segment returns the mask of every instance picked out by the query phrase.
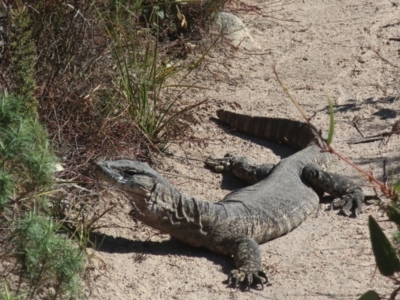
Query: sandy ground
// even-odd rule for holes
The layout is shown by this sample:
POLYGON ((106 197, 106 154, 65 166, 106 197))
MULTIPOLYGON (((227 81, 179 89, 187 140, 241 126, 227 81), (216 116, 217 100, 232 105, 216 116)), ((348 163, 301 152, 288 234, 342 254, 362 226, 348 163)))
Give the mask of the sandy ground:
MULTIPOLYGON (((173 145, 169 148, 169 156, 158 158, 162 162, 157 167, 180 191, 202 199, 217 201, 230 191, 244 186, 238 180, 213 173, 204 168, 202 161, 210 155, 221 156, 228 152, 252 157, 257 162, 275 162, 293 152, 284 147, 224 130, 209 118, 215 115, 217 107, 229 108, 234 102, 240 105, 239 111, 254 115, 277 116, 300 120, 300 114, 290 102, 275 78, 271 67, 275 65, 281 77, 309 116, 315 113, 313 124, 322 129, 326 129, 328 120, 326 95, 330 95, 335 105, 336 129, 334 147, 352 160, 382 179, 382 164, 385 157, 399 179, 400 169, 399 155, 400 137, 394 135, 386 146, 376 142, 349 146, 345 141, 359 136, 351 121, 358 117, 358 127, 367 136, 390 130, 393 123, 399 119, 400 109, 399 87, 400 42, 390 38, 400 38, 400 0, 298 1, 273 1, 245 0, 246 4, 262 8, 234 13, 246 24, 253 41, 243 41, 238 49, 215 50, 191 80, 212 89, 189 92, 186 96, 191 100, 210 99, 210 105, 199 112, 202 123, 196 127, 196 136, 205 138, 208 143, 205 148, 194 144, 181 146, 173 145)), ((234 263, 230 257, 215 254, 205 249, 192 248, 131 219, 128 215, 130 209, 127 199, 116 191, 110 191, 101 198, 102 203, 118 203, 117 208, 102 218, 107 227, 101 230, 103 242, 96 252, 86 289, 87 299, 357 299, 365 290, 374 289, 383 295, 388 295, 395 287, 393 283, 379 274, 374 275, 375 265, 370 246, 367 221, 369 215, 375 216, 390 237, 394 229, 375 205, 367 205, 358 219, 342 217, 336 211, 329 211, 327 204, 321 204, 320 210, 289 234, 261 246, 263 265, 270 279, 270 285, 263 290, 244 291, 227 287, 225 280, 234 263)), ((372 189, 356 172, 342 162, 336 162, 332 170, 351 177, 363 187, 366 194, 373 194, 372 189)))

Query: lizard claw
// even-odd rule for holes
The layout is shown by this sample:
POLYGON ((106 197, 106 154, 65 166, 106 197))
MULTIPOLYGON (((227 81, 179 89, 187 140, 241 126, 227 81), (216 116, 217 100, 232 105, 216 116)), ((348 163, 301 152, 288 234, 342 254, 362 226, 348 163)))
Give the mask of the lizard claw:
POLYGON ((268 284, 268 279, 265 273, 261 270, 260 270, 255 273, 247 273, 243 271, 237 269, 233 269, 235 270, 232 270, 228 278, 228 283, 232 283, 232 288, 236 288, 240 282, 244 282, 246 286, 246 290, 250 290, 250 286, 254 283, 262 285, 261 286, 261 290, 265 289, 264 288, 264 284, 268 284))
POLYGON ((233 269, 228 277, 228 283, 229 285, 232 281, 232 287, 235 288, 236 288, 239 283, 239 282, 243 281, 244 273, 242 273, 238 270, 235 269, 234 271, 233 269))

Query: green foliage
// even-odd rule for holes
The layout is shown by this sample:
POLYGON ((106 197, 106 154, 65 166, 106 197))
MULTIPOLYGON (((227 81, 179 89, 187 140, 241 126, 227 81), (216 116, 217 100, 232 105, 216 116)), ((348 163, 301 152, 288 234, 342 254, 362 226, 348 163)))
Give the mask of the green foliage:
POLYGON ((328 146, 331 143, 333 139, 334 131, 335 120, 334 122, 334 112, 332 100, 328 97, 329 109, 330 118, 329 129, 327 141, 328 146))
MULTIPOLYGON (((195 106, 179 109, 177 104, 180 96, 189 88, 197 88, 193 86, 186 86, 180 83, 174 86, 165 84, 169 78, 179 73, 183 73, 185 69, 172 66, 159 59, 158 30, 156 25, 155 37, 153 30, 141 27, 139 19, 142 10, 141 6, 133 5, 129 7, 124 5, 119 1, 115 1, 115 6, 112 10, 112 14, 102 14, 101 16, 106 26, 108 34, 112 42, 112 51, 119 74, 115 82, 113 93, 105 107, 120 111, 127 110, 131 119, 135 121, 138 128, 151 143, 161 143, 161 148, 171 141, 174 131, 182 132, 184 127, 178 125, 177 118, 195 106), (172 87, 184 90, 174 95, 169 93, 172 87), (126 20, 126 15, 137 19, 133 21, 134 25, 126 20)), ((153 6, 152 20, 156 23, 159 17, 158 6, 153 6)), ((182 77, 179 82, 183 80, 192 70, 188 70, 182 77)))
MULTIPOLYGON (((52 179, 55 157, 51 154, 46 137, 46 133, 36 118, 32 117, 31 113, 26 112, 25 108, 26 98, 9 95, 0 95, 0 198, 0 211, 6 207, 9 201, 14 195, 16 200, 22 195, 26 196, 31 193, 39 190, 48 184, 52 179)), ((24 205, 32 207, 32 203, 28 201, 24 205)))
POLYGON ((0 299, 7 300, 19 300, 25 298, 26 298, 27 295, 26 294, 22 294, 16 295, 14 294, 10 291, 8 286, 6 282, 3 283, 3 287, 4 288, 0 289, 0 299))
POLYGON ((198 2, 197 0, 179 1, 157 0, 158 1, 150 0, 141 1, 140 10, 143 17, 150 26, 157 31, 163 32, 167 32, 167 35, 163 37, 160 37, 161 39, 166 38, 174 39, 181 34, 187 29, 188 24, 185 15, 181 12, 188 3, 193 3, 198 2))
POLYGON ((400 225, 400 208, 398 202, 395 202, 385 208, 387 216, 388 216, 389 220, 393 222, 398 225, 400 225))
POLYGON ((36 293, 41 292, 37 289, 44 285, 51 284, 55 291, 47 291, 50 299, 57 299, 62 295, 64 299, 67 297, 77 297, 80 293, 80 277, 83 271, 84 261, 84 257, 83 252, 73 245, 71 241, 56 233, 61 228, 49 218, 40 216, 31 212, 19 220, 13 235, 15 240, 17 257, 22 266, 21 273, 22 278, 27 281, 30 286, 30 298, 35 298, 36 293))
POLYGON ((358 300, 377 300, 381 299, 377 293, 375 291, 371 290, 367 292, 362 295, 358 300))
POLYGON ((81 289, 80 280, 83 271, 84 263, 83 252, 73 245, 71 241, 58 234, 60 226, 49 218, 41 215, 49 210, 48 199, 37 195, 48 187, 52 180, 54 165, 56 161, 48 146, 47 135, 34 114, 26 110, 27 98, 4 94, 0 96, 0 223, 3 229, 7 228, 9 234, 8 238, 0 240, 0 255, 14 258, 17 263, 15 270, 19 270, 20 283, 16 289, 10 292, 6 283, 4 289, 0 293, 5 299, 18 299, 23 297, 27 299, 37 299, 39 294, 46 295, 47 299, 70 299, 78 297, 81 289), (8 247, 14 247, 11 253, 3 254, 3 243, 8 243, 8 247))
MULTIPOLYGON (((14 189, 14 182, 13 178, 10 174, 3 172, 5 171, 0 171, 0 210, 5 208, 8 204, 9 200, 13 195, 14 189)), ((10 212, 7 213, 10 214, 10 212)))
POLYGON ((10 50, 12 54, 12 67, 16 88, 13 92, 24 97, 25 99, 24 107, 28 113, 36 113, 37 102, 34 96, 35 83, 34 78, 34 64, 35 60, 34 43, 32 36, 32 23, 29 11, 26 6, 20 6, 15 9, 11 10, 11 21, 13 28, 10 39, 11 41, 10 46, 10 50))
POLYGON ((383 232, 379 225, 373 217, 369 215, 369 228, 372 247, 376 262, 378 268, 381 274, 385 276, 392 276, 396 272, 400 272, 400 262, 396 252, 392 245, 388 239, 383 232))
MULTIPOLYGON (((112 41, 113 51, 119 73, 119 77, 116 88, 118 97, 125 99, 128 105, 129 113, 132 118, 143 133, 150 138, 156 136, 157 105, 159 102, 161 89, 167 77, 162 74, 169 74, 157 69, 157 42, 152 36, 151 32, 144 30, 141 33, 138 26, 134 29, 128 28, 124 15, 130 13, 133 15, 139 15, 140 7, 133 7, 129 8, 122 6, 120 2, 115 1, 115 13, 109 27, 108 32, 112 41)), ((138 19, 134 23, 139 24, 138 19)))
POLYGON ((398 180, 395 185, 394 187, 397 192, 400 193, 400 180, 398 180))

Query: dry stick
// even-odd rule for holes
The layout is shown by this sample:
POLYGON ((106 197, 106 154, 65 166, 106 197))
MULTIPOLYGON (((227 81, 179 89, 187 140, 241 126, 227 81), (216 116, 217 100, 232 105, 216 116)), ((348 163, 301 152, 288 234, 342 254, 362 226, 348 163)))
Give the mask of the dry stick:
POLYGON ((399 66, 393 63, 387 59, 383 57, 381 53, 380 54, 379 50, 375 49, 371 47, 370 46, 370 50, 371 50, 381 59, 385 62, 392 66, 392 67, 399 68, 400 68, 399 66))
MULTIPOLYGON (((318 131, 314 125, 310 123, 310 118, 307 117, 304 112, 301 108, 298 103, 290 93, 288 89, 284 84, 280 78, 276 70, 276 66, 274 64, 273 69, 273 71, 279 83, 283 89, 284 91, 289 97, 292 102, 296 107, 309 126, 316 132, 318 132, 318 131)), ((321 140, 324 141, 326 140, 321 137, 321 140)))
POLYGON ((276 70, 276 66, 274 64, 273 69, 273 71, 279 83, 283 89, 284 91, 289 97, 292 102, 296 107, 308 124, 311 125, 311 124, 309 121, 309 120, 301 108, 298 103, 293 97, 290 93, 288 89, 283 83, 280 78, 276 70))
POLYGON ((372 175, 359 167, 354 163, 339 153, 334 150, 331 145, 327 145, 327 149, 322 149, 330 152, 338 157, 354 168, 365 177, 373 184, 380 189, 381 192, 386 196, 392 200, 395 195, 395 191, 392 189, 387 188, 384 183, 378 180, 372 175))
POLYGON ((357 123, 357 121, 360 119, 358 118, 352 121, 353 125, 361 136, 362 137, 364 137, 363 133, 359 130, 357 123))
POLYGON ((380 144, 378 145, 381 146, 383 142, 386 145, 389 141, 392 135, 395 134, 400 134, 400 121, 398 121, 393 124, 392 129, 390 132, 383 132, 377 135, 375 135, 364 137, 357 127, 355 122, 353 122, 353 124, 356 128, 363 138, 354 140, 349 140, 348 143, 351 144, 355 144, 362 143, 371 142, 379 140, 382 140, 380 144), (385 141, 384 142, 385 137, 389 138, 385 141))
POLYGON ((395 195, 394 189, 390 189, 386 187, 384 183, 378 180, 369 173, 365 171, 358 166, 354 163, 339 153, 335 151, 331 145, 327 143, 325 139, 321 136, 319 132, 314 125, 311 124, 309 119, 305 114, 301 108, 298 103, 290 93, 287 87, 283 83, 278 74, 276 70, 275 64, 273 67, 273 71, 279 83, 292 102, 296 107, 306 121, 309 126, 317 133, 324 144, 325 150, 321 144, 322 151, 326 151, 331 153, 335 155, 348 164, 354 168, 365 177, 374 185, 379 188, 382 193, 386 196, 392 200, 395 195))

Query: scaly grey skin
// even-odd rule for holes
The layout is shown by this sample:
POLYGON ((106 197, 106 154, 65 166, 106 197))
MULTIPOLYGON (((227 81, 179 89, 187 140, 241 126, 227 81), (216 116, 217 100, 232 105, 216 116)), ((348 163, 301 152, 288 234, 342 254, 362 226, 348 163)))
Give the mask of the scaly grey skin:
POLYGON ((221 110, 217 112, 220 119, 243 132, 304 149, 285 159, 275 166, 266 164, 257 166, 251 165, 246 158, 227 155, 221 159, 208 159, 205 163, 219 173, 228 171, 254 185, 233 192, 217 203, 198 200, 180 193, 164 178, 145 163, 127 160, 111 161, 102 161, 97 163, 103 178, 113 185, 125 191, 130 198, 135 214, 135 218, 154 228, 159 230, 195 247, 205 247, 215 252, 233 256, 236 268, 229 274, 229 279, 235 288, 239 282, 245 282, 248 289, 253 282, 262 285, 269 281, 261 266, 261 256, 259 245, 287 233, 296 227, 318 208, 319 196, 326 192, 333 196, 342 198, 343 213, 349 216, 352 208, 357 216, 364 198, 361 189, 341 175, 329 173, 322 170, 331 163, 331 154, 322 151, 316 144, 318 138, 314 129, 303 123, 290 120, 247 116, 221 110))

